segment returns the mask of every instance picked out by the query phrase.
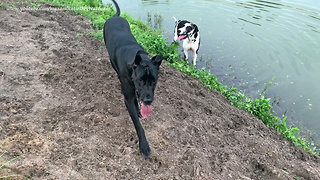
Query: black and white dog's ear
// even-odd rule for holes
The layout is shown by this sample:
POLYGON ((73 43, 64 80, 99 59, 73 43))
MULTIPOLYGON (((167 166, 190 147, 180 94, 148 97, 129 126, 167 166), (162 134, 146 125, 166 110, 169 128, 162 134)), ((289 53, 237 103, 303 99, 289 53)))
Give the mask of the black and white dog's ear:
POLYGON ((163 59, 163 57, 159 55, 155 55, 157 56, 153 56, 151 60, 152 63, 159 68, 159 66, 160 66, 163 59))
POLYGON ((192 23, 191 25, 193 29, 196 29, 194 30, 198 31, 198 29, 197 25, 192 23))
POLYGON ((177 20, 174 16, 173 18, 175 21, 175 23, 178 23, 182 20, 177 20))

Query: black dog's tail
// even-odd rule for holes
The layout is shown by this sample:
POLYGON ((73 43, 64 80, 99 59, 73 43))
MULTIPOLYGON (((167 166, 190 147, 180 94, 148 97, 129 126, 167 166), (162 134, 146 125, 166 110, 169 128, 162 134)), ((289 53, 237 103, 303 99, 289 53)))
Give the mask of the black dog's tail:
POLYGON ((114 0, 112 0, 116 8, 117 12, 115 15, 118 16, 120 16, 120 9, 116 1, 114 0))

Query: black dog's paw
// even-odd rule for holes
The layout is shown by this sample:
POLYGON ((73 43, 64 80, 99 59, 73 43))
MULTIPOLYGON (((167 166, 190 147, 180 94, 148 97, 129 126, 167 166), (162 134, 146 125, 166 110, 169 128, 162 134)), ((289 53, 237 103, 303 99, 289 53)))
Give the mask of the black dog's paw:
POLYGON ((140 149, 140 153, 147 157, 149 157, 151 153, 151 150, 147 141, 144 141, 139 144, 140 148, 139 146, 140 149))

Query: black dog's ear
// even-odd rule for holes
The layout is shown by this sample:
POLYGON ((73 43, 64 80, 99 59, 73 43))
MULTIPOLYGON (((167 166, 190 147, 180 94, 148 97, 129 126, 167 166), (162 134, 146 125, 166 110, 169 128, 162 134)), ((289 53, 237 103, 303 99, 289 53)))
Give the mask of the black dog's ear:
POLYGON ((140 55, 136 55, 133 61, 133 64, 129 63, 130 64, 127 64, 128 69, 134 69, 138 66, 139 66, 142 60, 141 56, 140 55))
POLYGON ((151 60, 154 65, 158 67, 160 66, 163 59, 163 57, 159 55, 155 55, 157 56, 153 56, 151 60))
POLYGON ((141 48, 137 48, 125 47, 127 48, 122 48, 121 51, 118 51, 117 57, 118 55, 118 59, 126 61, 128 70, 129 69, 131 69, 135 66, 140 64, 141 60, 140 54, 139 51, 141 51, 141 48))
POLYGON ((134 61, 134 65, 136 66, 140 65, 140 64, 142 60, 141 56, 137 54, 134 61))

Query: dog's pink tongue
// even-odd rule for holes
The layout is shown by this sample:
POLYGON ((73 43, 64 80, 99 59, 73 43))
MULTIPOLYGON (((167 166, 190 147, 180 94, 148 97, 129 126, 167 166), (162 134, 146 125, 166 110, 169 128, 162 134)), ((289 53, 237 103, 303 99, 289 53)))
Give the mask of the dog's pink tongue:
POLYGON ((143 118, 147 118, 152 112, 152 106, 151 105, 147 105, 147 106, 142 103, 141 104, 141 116, 142 114, 143 118))
POLYGON ((187 35, 182 35, 178 37, 178 40, 181 40, 185 38, 186 36, 187 35))

